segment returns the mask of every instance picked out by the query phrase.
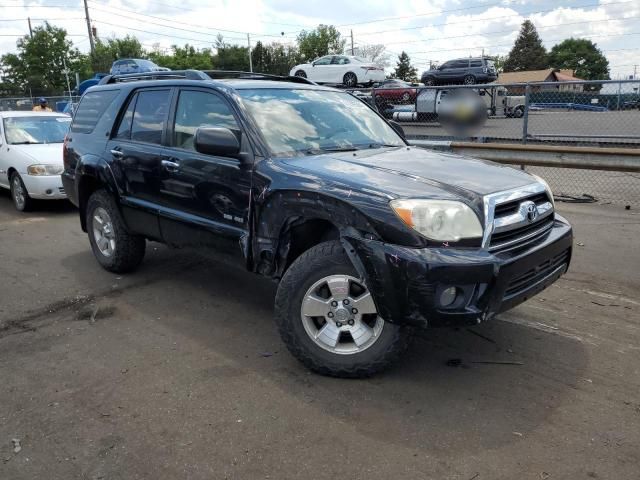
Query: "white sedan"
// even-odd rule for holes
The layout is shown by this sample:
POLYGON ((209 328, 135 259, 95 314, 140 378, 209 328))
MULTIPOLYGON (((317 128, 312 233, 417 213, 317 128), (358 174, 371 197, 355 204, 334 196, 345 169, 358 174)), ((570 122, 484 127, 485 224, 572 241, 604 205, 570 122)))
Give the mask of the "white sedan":
POLYGON ((11 194, 15 207, 20 211, 26 211, 31 207, 34 199, 65 199, 66 197, 60 176, 63 170, 63 142, 71 121, 68 115, 57 113, 22 111, 0 111, 0 187, 11 189, 11 194))
POLYGON ((342 84, 351 88, 365 84, 370 85, 374 83, 385 81, 385 75, 384 68, 369 61, 363 58, 355 56, 335 55, 328 55, 317 59, 310 63, 297 65, 291 69, 290 75, 306 78, 317 83, 342 84))

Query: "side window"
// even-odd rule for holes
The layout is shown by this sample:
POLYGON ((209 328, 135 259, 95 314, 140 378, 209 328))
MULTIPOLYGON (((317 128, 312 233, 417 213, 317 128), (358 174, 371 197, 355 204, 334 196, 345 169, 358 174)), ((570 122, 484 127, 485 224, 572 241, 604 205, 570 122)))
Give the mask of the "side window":
POLYGON ((137 95, 137 99, 133 116, 131 131, 131 140, 157 144, 161 144, 162 135, 169 108, 170 94, 170 90, 151 90, 149 91, 140 91, 137 95))
POLYGON ((469 65, 469 61, 467 60, 456 60, 458 61, 454 61, 453 64, 452 68, 467 68, 469 65))
POLYGON ((317 60, 314 64, 315 65, 329 65, 331 62, 333 57, 331 56, 326 56, 317 60))
POLYGON ((334 56, 332 61, 331 64, 334 65, 343 65, 348 64, 351 62, 350 61, 347 57, 341 56, 334 56))
POLYGON ((137 98, 137 93, 131 97, 131 98, 124 114, 122 117, 118 130, 114 138, 125 139, 130 139, 132 122, 133 118, 134 110, 137 98))
POLYGON ((78 133, 92 133, 95 127, 105 111, 117 96, 119 92, 118 90, 102 90, 100 91, 86 93, 82 98, 76 110, 71 128, 71 132, 78 133))
POLYGON ((470 67, 482 67, 483 65, 481 60, 471 60, 470 63, 470 67))
POLYGON ((446 62, 440 67, 442 70, 446 70, 452 68, 452 63, 454 62, 446 62))
POLYGON ((180 148, 195 150, 194 139, 197 128, 202 127, 221 127, 233 129, 240 129, 229 106, 220 96, 208 92, 184 90, 180 92, 176 111, 173 146, 180 148))

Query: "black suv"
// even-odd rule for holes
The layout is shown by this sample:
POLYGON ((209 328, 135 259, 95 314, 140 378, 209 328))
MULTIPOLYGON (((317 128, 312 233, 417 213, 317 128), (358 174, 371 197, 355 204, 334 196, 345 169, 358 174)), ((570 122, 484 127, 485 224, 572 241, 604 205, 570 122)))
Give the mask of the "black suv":
POLYGON ((567 270, 572 253, 572 228, 555 212, 552 194, 542 179, 509 167, 409 146, 399 131, 365 103, 346 92, 316 85, 304 79, 272 77, 250 74, 228 79, 211 79, 212 73, 189 71, 153 75, 157 80, 132 81, 140 76, 108 77, 83 95, 64 145, 64 185, 71 201, 79 207, 81 227, 87 232, 96 260, 109 271, 121 273, 137 268, 143 258, 147 239, 175 246, 198 245, 235 259, 248 270, 279 281, 274 312, 281 336, 290 351, 309 368, 324 374, 351 377, 370 375, 389 364, 406 347, 414 327, 476 324, 522 302, 549 286, 567 270))
POLYGON ((427 86, 438 85, 464 84, 469 85, 480 83, 488 83, 497 80, 497 72, 493 61, 486 58, 461 58, 448 61, 438 67, 425 71, 422 75, 421 82, 427 86))

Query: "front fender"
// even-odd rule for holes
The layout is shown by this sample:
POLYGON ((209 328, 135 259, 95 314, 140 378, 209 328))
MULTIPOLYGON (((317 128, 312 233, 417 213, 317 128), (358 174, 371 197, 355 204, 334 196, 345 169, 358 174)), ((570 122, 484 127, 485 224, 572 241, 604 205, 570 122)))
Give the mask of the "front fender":
POLYGON ((86 208, 89 198, 94 191, 103 188, 112 194, 118 204, 119 192, 118 186, 112 171, 108 163, 98 156, 89 154, 81 158, 76 168, 75 177, 75 193, 78 203, 81 224, 83 231, 86 231, 86 208))

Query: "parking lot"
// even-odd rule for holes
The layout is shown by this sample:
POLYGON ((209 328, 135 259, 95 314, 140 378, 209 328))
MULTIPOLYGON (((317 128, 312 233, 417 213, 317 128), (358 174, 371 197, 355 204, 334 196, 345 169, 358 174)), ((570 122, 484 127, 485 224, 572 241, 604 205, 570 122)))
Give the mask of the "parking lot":
POLYGON ((0 194, 0 273, 2 280, 0 312, 0 479, 66 478, 107 479, 163 478, 277 478, 458 479, 637 478, 640 459, 640 310, 637 239, 640 232, 639 212, 610 205, 559 205, 559 209, 575 226, 574 260, 570 272, 546 292, 488 324, 461 330, 435 330, 419 333, 408 355, 393 369, 369 380, 340 380, 312 375, 285 351, 271 318, 275 284, 235 268, 215 263, 192 252, 150 244, 146 260, 138 272, 122 277, 105 272, 94 260, 74 209, 69 204, 45 205, 28 215, 15 212, 7 193, 0 194))

